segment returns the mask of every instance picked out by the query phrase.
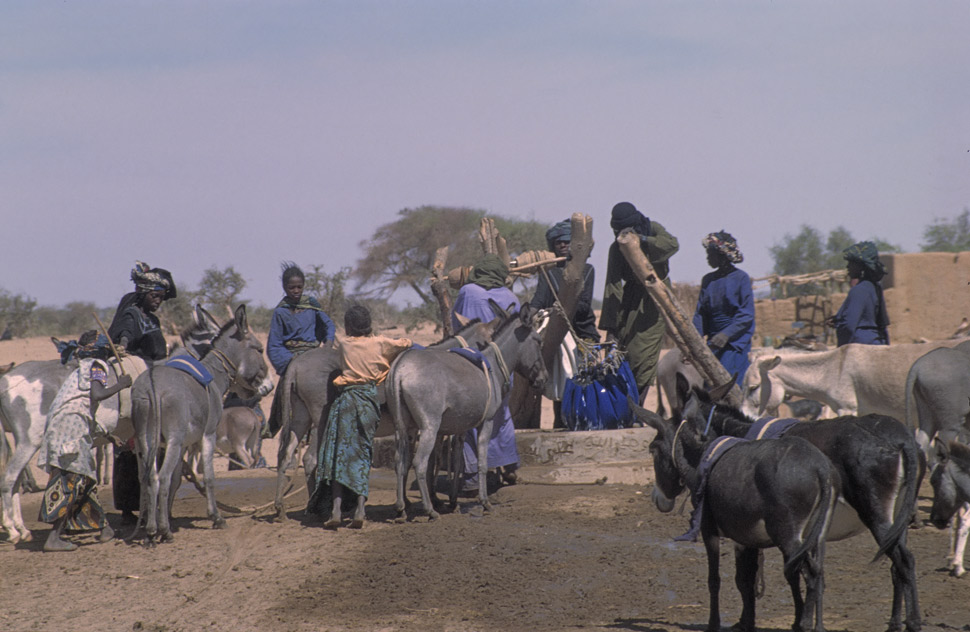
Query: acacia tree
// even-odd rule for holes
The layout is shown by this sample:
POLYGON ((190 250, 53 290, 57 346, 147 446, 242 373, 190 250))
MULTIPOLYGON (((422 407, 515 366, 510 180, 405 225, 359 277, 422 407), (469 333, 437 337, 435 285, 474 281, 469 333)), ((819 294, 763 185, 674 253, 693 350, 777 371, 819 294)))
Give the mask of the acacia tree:
POLYGON ((924 229, 923 237, 927 241, 920 246, 924 252, 934 251, 955 252, 970 251, 970 209, 965 208, 963 212, 951 221, 936 218, 933 223, 924 229))
MULTIPOLYGON (((400 288, 411 288, 423 303, 434 303, 429 281, 436 250, 444 246, 450 246, 448 266, 472 265, 481 255, 481 248, 476 237, 481 219, 486 216, 486 211, 462 207, 423 206, 399 211, 399 219, 379 227, 371 239, 360 242, 365 254, 358 262, 354 275, 358 292, 367 287, 367 294, 386 299, 400 288)), ((500 232, 506 240, 510 252, 545 248, 544 234, 546 227, 540 223, 492 216, 500 232)))
POLYGON ((197 299, 205 305, 213 309, 222 308, 226 310, 229 318, 233 318, 233 305, 239 302, 239 297, 246 286, 246 282, 242 275, 235 270, 233 266, 229 266, 221 270, 216 267, 211 267, 205 271, 196 295, 197 299))

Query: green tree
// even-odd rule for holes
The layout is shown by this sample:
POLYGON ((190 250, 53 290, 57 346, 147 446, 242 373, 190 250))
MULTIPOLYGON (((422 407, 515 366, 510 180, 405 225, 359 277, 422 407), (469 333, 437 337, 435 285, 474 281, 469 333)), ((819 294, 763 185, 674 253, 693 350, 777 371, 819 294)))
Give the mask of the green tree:
POLYGON ((963 212, 952 220, 936 218, 933 223, 924 229, 923 236, 926 241, 921 246, 922 251, 927 252, 935 251, 950 252, 960 252, 970 250, 970 209, 965 208, 963 212))
POLYGON ((240 300, 239 297, 246 286, 246 282, 242 275, 235 270, 232 265, 220 270, 216 267, 212 267, 204 271, 196 296, 199 302, 214 312, 222 313, 223 309, 229 318, 233 318, 233 309, 240 300))
POLYGON ((825 248, 823 244, 821 233, 813 227, 803 224, 796 235, 785 234, 781 244, 776 244, 770 247, 769 251, 775 262, 773 272, 777 274, 786 276, 802 274, 826 269, 825 248))
MULTIPOLYGON (((471 265, 482 255, 477 233, 482 218, 486 216, 486 211, 462 207, 423 206, 418 208, 398 211, 399 219, 379 227, 371 239, 361 242, 365 255, 359 260, 354 274, 357 290, 367 289, 369 295, 386 299, 400 288, 411 288, 423 303, 434 302, 430 289, 430 275, 437 248, 450 245, 448 268, 471 265)), ((533 221, 523 221, 489 215, 495 219, 500 233, 506 240, 510 253, 546 248, 544 236, 545 226, 533 221)))
MULTIPOLYGON (((839 226, 829 232, 827 239, 823 243, 821 231, 807 225, 802 225, 798 234, 794 236, 786 233, 781 244, 772 245, 769 249, 775 263, 773 272, 782 275, 799 275, 824 270, 839 269, 845 266, 843 251, 858 241, 845 227, 839 226)), ((894 253, 903 252, 900 247, 877 237, 873 237, 868 240, 873 241, 880 253, 894 253)))
POLYGON ((5 339, 24 336, 31 325, 32 313, 37 304, 36 300, 23 294, 13 295, 4 289, 0 288, 0 339, 5 339))
POLYGON ((324 311, 336 323, 341 323, 347 306, 346 284, 353 270, 349 267, 343 267, 333 274, 325 273, 323 265, 313 265, 305 269, 305 294, 316 297, 324 311))

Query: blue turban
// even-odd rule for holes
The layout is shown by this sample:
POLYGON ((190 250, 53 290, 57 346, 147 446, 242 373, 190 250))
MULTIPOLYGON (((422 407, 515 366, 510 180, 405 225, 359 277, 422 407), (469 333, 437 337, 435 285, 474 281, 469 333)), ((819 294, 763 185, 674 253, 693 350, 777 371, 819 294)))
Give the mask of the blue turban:
POLYGON ((554 244, 559 241, 570 242, 571 240, 571 221, 567 219, 557 223, 547 230, 545 234, 548 247, 550 251, 554 251, 554 244))

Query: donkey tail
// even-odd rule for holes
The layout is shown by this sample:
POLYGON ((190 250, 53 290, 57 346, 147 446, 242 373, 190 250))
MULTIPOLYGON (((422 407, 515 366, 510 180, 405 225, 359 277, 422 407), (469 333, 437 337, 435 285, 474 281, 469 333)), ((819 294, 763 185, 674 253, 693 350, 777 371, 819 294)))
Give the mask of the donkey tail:
POLYGON ((146 438, 149 442, 147 448, 142 484, 147 486, 151 479, 151 473, 157 466, 157 456, 161 441, 161 408, 157 390, 154 385, 153 377, 154 375, 154 366, 148 369, 148 377, 150 397, 150 404, 151 412, 150 416, 153 432, 146 434, 146 438))
POLYGON ((898 447, 901 454, 903 471, 901 495, 897 498, 893 523, 880 542, 880 548, 871 561, 875 562, 902 542, 915 515, 917 491, 922 478, 921 451, 911 442, 903 442, 898 447))
POLYGON ((916 407, 914 390, 918 373, 912 366, 907 375, 905 386, 905 392, 904 425, 910 430, 915 432, 919 430, 920 426, 916 407))
MULTIPOLYGON (((841 487, 841 481, 836 470, 832 467, 825 469, 820 469, 816 472, 821 494, 813 513, 813 519, 800 545, 793 555, 784 564, 784 570, 786 577, 793 573, 797 573, 807 558, 811 558, 814 551, 824 544, 841 487)), ((819 558, 815 563, 822 564, 819 558)))

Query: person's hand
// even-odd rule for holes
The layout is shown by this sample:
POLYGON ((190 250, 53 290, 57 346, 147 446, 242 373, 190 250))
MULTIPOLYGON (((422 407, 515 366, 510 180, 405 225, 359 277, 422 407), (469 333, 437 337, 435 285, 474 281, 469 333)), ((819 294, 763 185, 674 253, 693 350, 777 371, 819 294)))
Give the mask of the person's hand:
POLYGON ((132 379, 131 375, 127 374, 122 374, 118 379, 118 384, 123 388, 129 388, 132 384, 132 379))
POLYGON ((836 328, 835 317, 833 314, 832 316, 830 316, 824 320, 824 325, 829 328, 833 328, 832 329, 836 328))
POLYGON ((709 339, 709 346, 715 349, 719 350, 726 346, 729 340, 727 334, 722 332, 715 335, 709 339))

